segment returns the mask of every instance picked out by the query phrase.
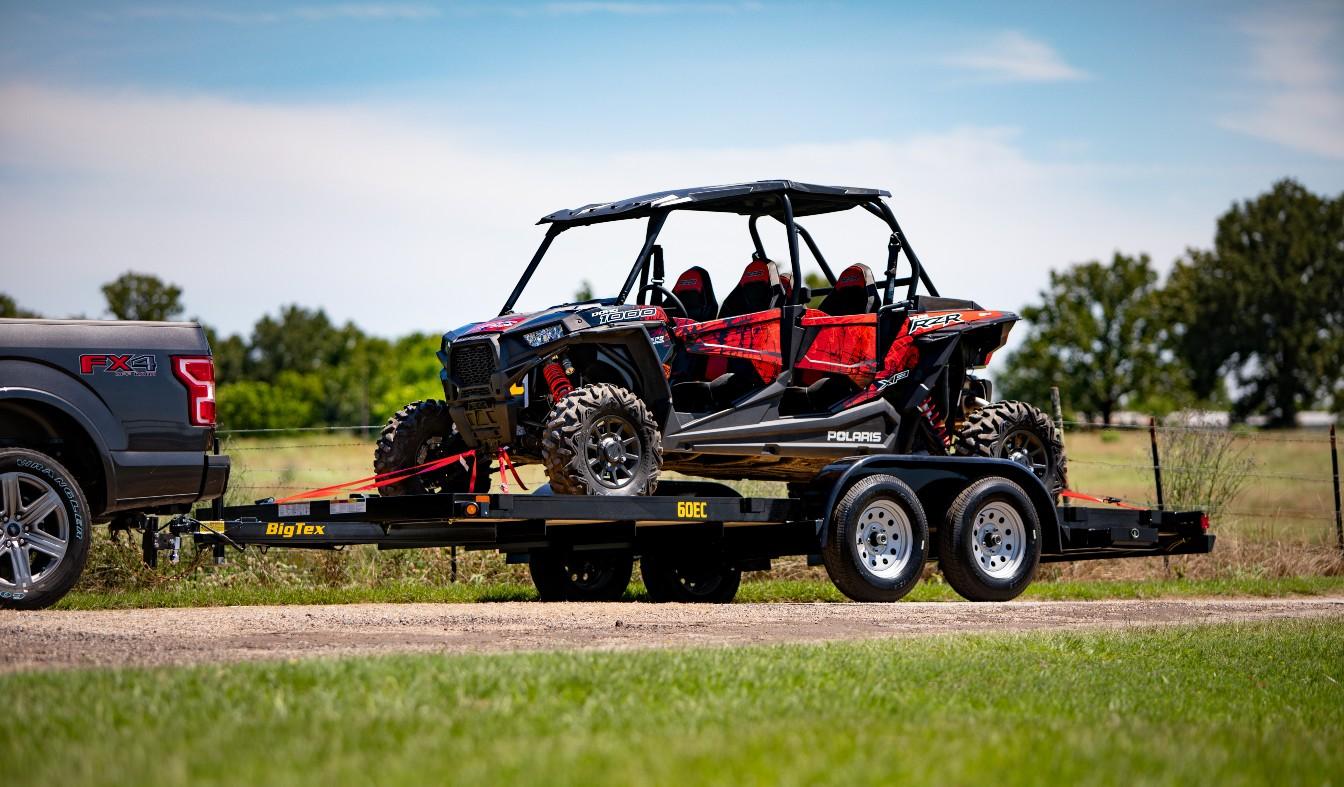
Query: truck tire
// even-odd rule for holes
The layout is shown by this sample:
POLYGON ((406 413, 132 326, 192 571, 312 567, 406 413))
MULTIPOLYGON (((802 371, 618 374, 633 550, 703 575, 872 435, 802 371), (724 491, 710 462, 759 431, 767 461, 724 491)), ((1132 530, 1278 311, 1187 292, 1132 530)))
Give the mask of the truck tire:
MULTIPOLYGON (((375 447, 373 466, 375 473, 381 474, 409 468, 469 450, 453 424, 446 402, 439 400, 424 400, 410 403, 394 414, 383 428, 375 447)), ((413 476, 380 489, 381 496, 475 492, 484 493, 490 489, 490 463, 479 451, 474 460, 470 458, 430 472, 413 476), (473 460, 477 463, 474 486, 470 488, 473 460)))
POLYGON ((862 602, 894 602, 908 594, 920 579, 927 557, 929 532, 925 512, 918 498, 908 485, 894 476, 878 474, 860 479, 848 489, 832 512, 822 556, 827 573, 837 588, 850 599, 862 602))
POLYGON ((1050 417, 1038 408, 1021 401, 999 401, 973 411, 956 436, 956 452, 961 455, 1011 459, 1031 469, 1056 499, 1066 486, 1067 461, 1062 440, 1050 417))
POLYGON ((77 480, 59 462, 32 449, 0 449, 0 608, 32 610, 48 607, 60 600, 78 580, 87 559, 91 535, 88 504, 77 480))
POLYGON ((542 457, 552 489, 556 494, 627 496, 652 494, 656 489, 662 461, 661 434, 644 401, 626 389, 612 384, 598 383, 576 388, 554 405, 547 417, 542 446, 542 457))
POLYGON ((741 571, 718 560, 699 560, 651 555, 641 557, 641 574, 651 601, 681 603, 731 603, 740 587, 741 571))
POLYGON ((529 571, 541 601, 614 601, 620 599, 629 584, 633 571, 633 556, 627 551, 601 551, 560 553, 538 550, 529 554, 529 571))
POLYGON ((1034 578, 1041 556, 1040 527, 1035 509, 1020 486, 1007 478, 991 476, 975 482, 956 497, 939 532, 939 565, 945 579, 954 590, 969 601, 1008 601, 1020 595, 1034 578))

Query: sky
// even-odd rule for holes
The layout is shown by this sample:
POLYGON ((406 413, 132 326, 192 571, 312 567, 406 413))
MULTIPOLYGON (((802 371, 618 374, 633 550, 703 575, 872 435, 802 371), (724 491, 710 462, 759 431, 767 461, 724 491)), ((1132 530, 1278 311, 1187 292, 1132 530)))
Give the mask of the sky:
MULTIPOLYGON (((846 2, 246 3, 0 2, 0 291, 46 316, 105 316, 100 285, 127 270, 153 273, 182 286, 188 314, 228 332, 247 332, 258 317, 291 302, 316 307, 376 334, 435 333, 496 314, 543 234, 534 221, 550 211, 676 187, 772 178, 883 188, 909 239, 943 293, 1013 310, 1034 298, 1053 269, 1115 253, 1148 253, 1163 272, 1186 248, 1210 245, 1219 213, 1291 176, 1321 194, 1344 192, 1344 3, 909 4, 846 2)), ((600 294, 614 294, 635 256, 643 229, 624 223, 577 230, 559 239, 521 304, 538 307, 569 299, 583 278, 600 294)), ((664 231, 669 269, 707 264, 724 295, 752 251, 740 219, 682 213, 664 231)), ((869 216, 816 217, 809 226, 832 265, 885 260, 886 232, 869 216)), ((766 238, 772 256, 787 258, 775 236, 766 238)))

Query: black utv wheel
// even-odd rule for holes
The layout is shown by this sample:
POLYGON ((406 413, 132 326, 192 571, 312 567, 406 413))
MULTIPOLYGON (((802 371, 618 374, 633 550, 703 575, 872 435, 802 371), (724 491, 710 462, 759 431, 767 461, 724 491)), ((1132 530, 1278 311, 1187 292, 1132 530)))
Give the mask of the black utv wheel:
POLYGON ((603 551, 560 553, 538 550, 529 555, 529 571, 541 601, 615 601, 621 598, 630 581, 633 571, 633 556, 627 551, 603 551))
POLYGON ((557 494, 628 496, 652 494, 656 488, 662 460, 661 436, 656 423, 644 402, 631 392, 619 386, 604 383, 587 385, 575 389, 554 405, 547 417, 542 446, 542 457, 552 489, 557 494))
POLYGON ((734 598, 741 582, 741 571, 715 558, 701 559, 647 555, 641 558, 641 574, 650 599, 655 602, 694 603, 730 603, 734 598))
MULTIPOLYGON (((410 468, 467 451, 465 442, 455 429, 446 403, 438 400, 424 400, 408 404, 392 416, 384 427, 376 444, 373 466, 376 473, 381 474, 410 468)), ((474 492, 488 492, 490 487, 490 465, 488 459, 478 453, 475 459, 468 457, 433 471, 413 476, 379 489, 382 496, 474 492), (470 488, 473 461, 479 464, 475 469, 475 486, 470 488)))
POLYGON ((880 474, 864 478, 853 484, 837 504, 832 514, 822 557, 827 573, 837 588, 850 599, 862 602, 894 602, 908 594, 920 579, 927 557, 929 532, 925 512, 919 500, 907 484, 893 476, 880 474))
POLYGON ((968 601, 1007 601, 1016 597, 1032 582, 1039 564, 1041 550, 1039 521, 1033 506, 1020 486, 1003 477, 988 477, 976 482, 960 493, 953 503, 939 532, 939 566, 948 584, 968 601))
POLYGON ((87 558, 91 534, 88 506, 78 482, 61 464, 39 452, 23 449, 2 449, 0 453, 0 609, 41 609, 54 604, 64 596, 79 578, 87 558))
POLYGON ((1057 497, 1065 487, 1067 466, 1062 439, 1048 415, 1032 405, 1017 401, 999 401, 969 413, 967 423, 957 432, 956 451, 961 455, 1011 459, 1029 468, 1045 485, 1051 495, 1057 497))

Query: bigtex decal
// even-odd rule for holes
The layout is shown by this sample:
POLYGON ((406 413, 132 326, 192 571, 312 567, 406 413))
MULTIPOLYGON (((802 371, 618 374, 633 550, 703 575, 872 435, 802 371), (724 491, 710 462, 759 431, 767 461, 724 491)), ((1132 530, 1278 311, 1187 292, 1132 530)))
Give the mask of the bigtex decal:
POLYGON ((318 536, 325 535, 325 525, 321 524, 291 523, 277 523, 273 522, 266 525, 265 536, 279 536, 283 538, 292 538, 296 536, 318 536))
POLYGON ((80 370, 83 375, 92 375, 99 371, 117 376, 155 376, 157 371, 157 361, 153 354, 120 354, 99 353, 80 355, 80 370))

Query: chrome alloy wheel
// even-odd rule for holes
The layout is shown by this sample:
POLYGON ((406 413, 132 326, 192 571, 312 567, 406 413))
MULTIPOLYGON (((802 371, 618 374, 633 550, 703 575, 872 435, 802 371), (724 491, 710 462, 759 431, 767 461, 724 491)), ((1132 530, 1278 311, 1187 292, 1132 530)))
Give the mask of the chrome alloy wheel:
POLYGON ((994 500, 981 507, 975 514, 972 538, 973 563, 985 575, 995 578, 1008 578, 1015 575, 1026 556, 1026 534, 1022 519, 1015 507, 1002 501, 994 500))
POLYGON ((913 546, 913 529, 907 514, 901 506, 891 500, 877 499, 870 503, 860 514, 854 530, 855 547, 861 568, 873 577, 884 580, 896 578, 904 571, 911 557, 913 546))
POLYGON ((67 512, 56 489, 37 476, 22 472, 0 473, 0 589, 25 592, 49 576, 58 568, 69 547, 70 530, 67 512))
POLYGON ((595 480, 608 489, 620 489, 630 484, 635 479, 635 472, 640 462, 643 446, 634 426, 624 417, 617 415, 606 415, 595 420, 589 430, 585 448, 586 460, 595 480))
POLYGON ((1028 468, 1039 478, 1044 479, 1049 471, 1049 453, 1042 439, 1035 433, 1025 430, 1010 432, 1004 439, 1002 456, 1028 468))

